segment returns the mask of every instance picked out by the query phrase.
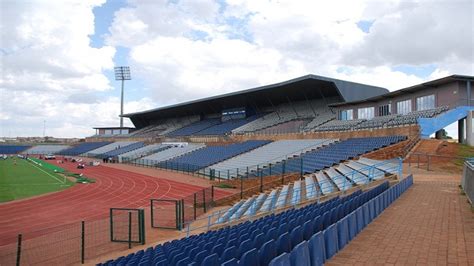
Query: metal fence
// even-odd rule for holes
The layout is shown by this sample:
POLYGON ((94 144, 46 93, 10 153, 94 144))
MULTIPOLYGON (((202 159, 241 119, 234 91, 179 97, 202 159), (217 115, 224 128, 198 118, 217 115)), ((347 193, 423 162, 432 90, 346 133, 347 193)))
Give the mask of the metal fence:
MULTIPOLYGON (((130 247, 125 243, 111 242, 111 228, 110 217, 103 217, 103 218, 95 220, 77 222, 52 228, 43 228, 37 231, 19 235, 17 239, 6 245, 0 246, 0 265, 64 265, 84 263, 85 260, 90 259, 116 251, 126 250, 130 247)), ((125 218, 125 223, 114 225, 116 233, 125 232, 123 236, 128 238, 129 227, 128 214, 125 218)), ((132 232, 133 238, 137 235, 132 232)), ((137 223, 133 219, 132 224, 137 223)))
POLYGON ((214 206, 214 187, 207 187, 181 199, 177 200, 163 199, 151 199, 150 205, 151 211, 151 225, 153 228, 172 229, 182 230, 184 223, 188 223, 195 220, 199 216, 205 213, 214 206))
MULTIPOLYGON (((364 188, 372 185, 373 181, 382 180, 386 175, 380 175, 380 169, 383 169, 387 176, 391 174, 398 176, 399 180, 402 176, 402 160, 399 158, 380 162, 351 172, 330 177, 332 180, 319 181, 311 184, 305 184, 298 188, 291 190, 281 191, 279 196, 277 197, 266 208, 264 202, 255 200, 247 206, 246 210, 242 216, 233 216, 233 206, 227 209, 220 210, 212 213, 206 217, 199 220, 207 220, 199 225, 193 226, 191 222, 185 222, 185 229, 188 235, 193 231, 198 230, 207 230, 216 225, 231 223, 240 220, 250 220, 261 215, 272 213, 287 208, 294 208, 302 204, 317 201, 323 196, 328 196, 322 194, 321 187, 326 185, 333 186, 334 180, 344 180, 337 183, 338 190, 333 191, 330 195, 344 194, 354 188, 364 188), (300 195, 297 199, 292 196, 296 194, 300 195), (367 174, 361 175, 361 171, 367 174), (230 215, 225 219, 221 218, 230 215)), ((245 193, 246 197, 254 196, 258 189, 246 188, 253 193, 245 193)), ((298 180, 302 178, 298 177, 290 181, 298 180)))
POLYGON ((472 205, 474 205, 474 157, 466 160, 464 164, 463 173, 461 183, 462 188, 471 204, 472 205))
POLYGON ((450 156, 434 154, 422 153, 412 153, 409 157, 405 159, 405 162, 409 162, 408 163, 411 168, 412 164, 414 164, 417 168, 424 169, 428 170, 429 171, 433 170, 433 166, 434 166, 433 160, 445 159, 446 160, 462 160, 461 162, 465 160, 469 160, 469 158, 457 156, 450 156))

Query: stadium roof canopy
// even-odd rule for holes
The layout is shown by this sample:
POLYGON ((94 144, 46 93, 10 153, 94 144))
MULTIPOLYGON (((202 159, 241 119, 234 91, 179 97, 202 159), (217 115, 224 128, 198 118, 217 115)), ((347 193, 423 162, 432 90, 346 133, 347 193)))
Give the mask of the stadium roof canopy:
POLYGON ((313 99, 322 99, 330 97, 339 97, 341 102, 361 100, 385 94, 390 91, 384 88, 357 83, 314 75, 306 75, 301 77, 278 83, 220 95, 186 102, 135 113, 124 114, 123 116, 131 119, 135 126, 140 127, 148 125, 151 120, 155 120, 167 118, 173 118, 190 115, 219 113, 223 110, 242 107, 259 107, 277 105, 283 103, 313 99))
POLYGON ((391 99, 391 98, 405 94, 409 94, 417 92, 422 90, 431 88, 448 83, 452 82, 461 81, 474 81, 474 76, 458 75, 453 75, 449 76, 426 82, 412 86, 394 91, 365 99, 362 99, 331 104, 330 106, 337 107, 348 106, 361 103, 368 102, 366 103, 373 102, 377 102, 386 99, 391 99))

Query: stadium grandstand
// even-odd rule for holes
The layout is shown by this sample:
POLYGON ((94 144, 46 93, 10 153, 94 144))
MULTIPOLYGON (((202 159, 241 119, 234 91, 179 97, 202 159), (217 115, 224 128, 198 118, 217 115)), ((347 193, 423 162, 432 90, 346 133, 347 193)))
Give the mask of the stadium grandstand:
MULTIPOLYGON (((134 128, 98 127, 95 134, 76 144, 0 145, 0 154, 27 154, 31 156, 53 153, 58 158, 51 164, 32 162, 34 168, 46 166, 54 170, 49 174, 63 172, 69 178, 78 178, 79 185, 31 200, 25 198, 18 207, 18 225, 0 233, 0 265, 9 265, 17 259, 28 258, 28 264, 166 265, 322 265, 336 258, 356 241, 364 241, 357 237, 376 217, 384 215, 387 208, 396 213, 410 208, 391 208, 391 204, 402 204, 396 199, 413 193, 414 175, 424 173, 423 164, 430 170, 430 160, 442 160, 428 155, 431 151, 441 153, 447 144, 441 141, 432 148, 428 138, 442 139, 445 126, 458 122, 459 142, 474 146, 472 84, 474 77, 454 75, 391 92, 384 88, 314 75, 307 75, 288 81, 124 115, 134 124, 134 128), (39 208, 43 215, 36 221, 24 222, 29 213, 22 208, 39 208), (14 233, 23 233, 29 240, 23 252, 16 252, 22 241, 14 233), (47 245, 48 231, 61 247, 47 245), (71 230, 66 234, 59 230, 58 224, 66 224, 71 230), (88 175, 98 182, 81 183, 86 179, 82 175, 88 175), (34 227, 55 223, 43 231, 34 227), (87 163, 79 168, 72 158, 87 163), (411 171, 411 163, 418 165, 416 174, 411 171), (61 205, 61 199, 75 208, 61 205), (427 156, 425 162, 419 155, 427 156), (2 244, 9 247, 2 250, 2 244)), ((12 212, 7 203, 0 206, 12 212)), ((388 221, 380 219, 373 226, 388 221)), ((64 185, 57 178, 54 184, 64 185)))

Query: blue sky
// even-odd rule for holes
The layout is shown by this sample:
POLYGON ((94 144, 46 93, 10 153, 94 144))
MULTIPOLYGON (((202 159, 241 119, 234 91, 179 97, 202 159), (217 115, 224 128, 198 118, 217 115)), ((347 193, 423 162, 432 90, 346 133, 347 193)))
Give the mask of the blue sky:
MULTIPOLYGON (((108 0, 103 5, 93 8, 94 18, 94 35, 90 36, 91 44, 92 47, 99 48, 106 45, 105 40, 106 36, 110 34, 109 29, 113 21, 114 13, 120 9, 127 6, 127 2, 124 0, 108 0)), ((132 80, 126 81, 125 85, 126 91, 125 96, 127 100, 137 100, 143 96, 140 93, 140 88, 143 88, 144 86, 140 79, 133 76, 133 68, 132 71, 132 80)), ((113 60, 115 66, 128 66, 129 64, 128 55, 131 49, 121 46, 116 46, 116 52, 113 60)), ((115 81, 114 73, 113 70, 105 70, 104 73, 111 82, 112 86, 116 89, 112 91, 108 91, 98 94, 102 97, 115 96, 120 92, 120 81, 115 81)))

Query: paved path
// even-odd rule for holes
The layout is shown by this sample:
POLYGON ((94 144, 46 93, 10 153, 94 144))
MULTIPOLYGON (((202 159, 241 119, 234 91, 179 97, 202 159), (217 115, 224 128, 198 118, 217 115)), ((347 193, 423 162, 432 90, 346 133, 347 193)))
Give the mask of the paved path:
POLYGON ((378 265, 382 264, 389 265, 474 265, 474 214, 471 210, 465 196, 461 195, 458 186, 460 176, 438 175, 432 172, 414 174, 414 185, 369 225, 341 251, 326 264, 329 265, 378 265))

